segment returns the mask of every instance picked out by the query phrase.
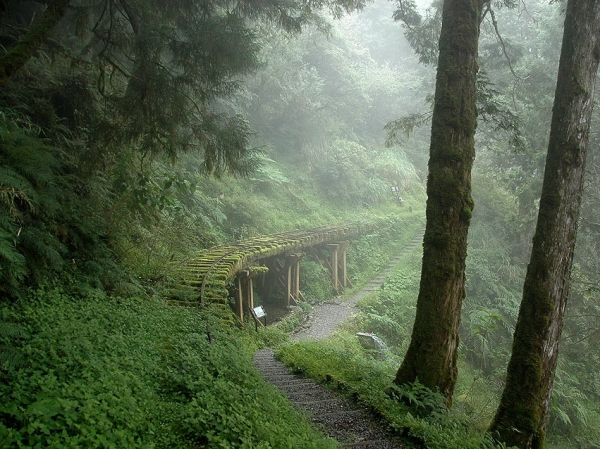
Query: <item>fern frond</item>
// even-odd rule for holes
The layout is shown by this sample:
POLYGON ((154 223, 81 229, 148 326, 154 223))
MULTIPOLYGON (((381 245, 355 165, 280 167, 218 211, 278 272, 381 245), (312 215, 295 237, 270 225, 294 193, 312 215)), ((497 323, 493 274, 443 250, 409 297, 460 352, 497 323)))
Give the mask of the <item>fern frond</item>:
POLYGON ((5 206, 8 216, 14 219, 20 219, 22 210, 28 210, 34 212, 35 210, 33 203, 31 200, 23 190, 18 190, 13 187, 6 187, 0 186, 0 204, 5 206))
POLYGON ((22 325, 5 321, 0 318, 0 368, 17 368, 24 365, 26 361, 24 354, 18 349, 5 342, 11 338, 21 338, 27 335, 26 329, 22 325))
POLYGON ((11 369, 15 369, 21 367, 25 365, 27 360, 23 353, 17 349, 6 345, 0 345, 0 368, 11 369))
POLYGON ((25 259, 21 253, 16 249, 14 242, 14 238, 13 234, 1 228, 0 229, 0 267, 5 263, 11 264, 22 267, 25 265, 25 259))

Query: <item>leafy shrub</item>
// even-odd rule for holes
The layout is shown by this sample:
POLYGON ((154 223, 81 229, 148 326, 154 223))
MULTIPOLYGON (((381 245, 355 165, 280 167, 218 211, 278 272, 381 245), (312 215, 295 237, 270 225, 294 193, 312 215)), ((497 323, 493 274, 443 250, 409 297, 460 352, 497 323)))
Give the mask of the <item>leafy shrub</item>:
POLYGON ((302 274, 300 281, 300 289, 305 297, 312 302, 324 301, 331 297, 333 290, 331 280, 327 269, 313 260, 301 260, 300 267, 302 274))
POLYGON ((448 411, 447 410, 444 396, 439 393, 431 391, 417 380, 411 384, 401 385, 392 385, 387 391, 393 398, 406 403, 417 412, 418 416, 439 416, 448 411))
POLYGON ((414 305, 417 297, 419 280, 418 271, 420 255, 416 249, 408 255, 403 266, 392 271, 386 279, 382 288, 378 290, 376 295, 359 302, 358 306, 361 311, 358 321, 363 331, 374 332, 384 340, 395 351, 400 353, 407 349, 415 313, 414 305))
POLYGON ((19 335, 0 336, 7 344, 23 352, 27 364, 20 366, 3 364, 0 368, 0 447, 199 447, 334 447, 334 443, 316 434, 275 388, 264 383, 253 366, 250 350, 258 344, 255 332, 235 331, 227 324, 222 324, 213 311, 169 306, 160 300, 111 298, 96 294, 83 301, 72 298, 57 290, 35 292, 23 304, 1 307, 6 320, 17 323, 26 330, 19 335), (206 337, 209 328, 213 343, 206 337))
POLYGON ((375 205, 383 198, 388 189, 385 183, 375 174, 367 149, 355 142, 344 140, 336 140, 331 146, 318 166, 316 176, 321 187, 328 197, 346 204, 375 205))

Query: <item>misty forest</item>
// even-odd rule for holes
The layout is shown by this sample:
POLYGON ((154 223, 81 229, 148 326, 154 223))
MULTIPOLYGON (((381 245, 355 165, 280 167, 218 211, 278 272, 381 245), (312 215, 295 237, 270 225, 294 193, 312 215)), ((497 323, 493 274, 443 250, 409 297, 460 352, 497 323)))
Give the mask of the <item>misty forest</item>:
POLYGON ((330 436, 257 371, 254 354, 268 347, 292 371, 359 405, 396 435, 399 448, 600 448, 600 154, 600 124, 593 109, 600 49, 600 1, 587 0, 0 0, 0 448, 301 448, 380 447, 358 432, 356 444, 330 436), (323 304, 343 304, 361 292, 351 315, 323 339, 294 339, 298 330, 308 328, 323 304), (366 348, 359 335, 376 336, 382 347, 366 348), (380 274, 378 288, 365 288, 380 274))

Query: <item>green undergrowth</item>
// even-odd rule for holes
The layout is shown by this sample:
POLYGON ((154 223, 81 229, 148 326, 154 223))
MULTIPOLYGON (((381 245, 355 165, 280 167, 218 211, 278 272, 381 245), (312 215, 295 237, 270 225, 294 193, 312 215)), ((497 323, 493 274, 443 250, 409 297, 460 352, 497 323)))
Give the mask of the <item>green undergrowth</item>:
MULTIPOLYGON (((392 381, 402 358, 390 353, 384 361, 374 357, 372 352, 363 348, 355 336, 346 332, 341 332, 326 340, 312 341, 282 345, 277 352, 278 356, 295 371, 324 383, 324 384, 364 403, 383 416, 396 431, 418 447, 446 449, 467 448, 485 448, 502 447, 495 445, 485 437, 485 418, 475 413, 464 413, 470 407, 475 410, 481 399, 476 397, 475 404, 469 400, 467 394, 460 394, 461 404, 449 411, 444 408, 442 396, 428 390, 419 384, 402 388, 392 387, 392 381), (399 395, 404 401, 396 400, 399 395)), ((461 386, 457 390, 468 389, 468 385, 461 386)))
POLYGON ((294 370, 319 381, 367 404, 389 422, 391 426, 417 447, 446 449, 465 448, 487 448, 498 447, 486 438, 485 431, 497 402, 496 390, 480 373, 461 361, 460 374, 453 407, 449 412, 443 405, 443 398, 418 384, 400 389, 391 385, 408 345, 413 322, 419 281, 421 250, 417 244, 401 261, 386 279, 381 289, 358 302, 360 312, 353 320, 345 324, 330 338, 324 340, 282 344, 277 351, 277 355, 294 370), (362 348, 355 332, 371 332, 377 334, 389 347, 383 358, 378 353, 362 348))
POLYGON ((97 294, 82 298, 70 297, 58 290, 37 290, 17 304, 0 306, 0 329, 13 331, 0 332, 0 350, 6 345, 19 356, 9 356, 0 351, 0 448, 27 447, 167 448, 206 447, 277 448, 319 448, 336 447, 336 443, 313 431, 308 423, 274 387, 262 381, 252 362, 252 354, 258 347, 280 343, 286 338, 284 331, 273 328, 256 333, 251 326, 241 329, 231 325, 231 315, 221 310, 203 310, 167 305, 162 300, 113 298, 97 294))
POLYGON ((415 209, 406 207, 400 208, 397 214, 400 219, 396 221, 389 220, 371 231, 352 241, 348 249, 348 273, 354 285, 356 290, 367 283, 383 270, 387 268, 391 259, 402 253, 415 237, 420 235, 424 225, 424 213, 421 205, 418 209, 415 205, 415 209))

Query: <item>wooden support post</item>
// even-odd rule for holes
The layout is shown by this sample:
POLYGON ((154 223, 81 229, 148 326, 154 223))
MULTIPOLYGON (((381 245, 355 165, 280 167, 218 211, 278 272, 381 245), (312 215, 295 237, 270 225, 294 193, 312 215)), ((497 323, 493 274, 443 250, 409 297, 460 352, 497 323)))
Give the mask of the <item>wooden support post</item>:
POLYGON ((240 277, 238 275, 237 282, 237 288, 238 286, 236 305, 236 313, 240 319, 240 321, 242 324, 244 319, 243 308, 243 296, 242 281, 240 277))
POLYGON ((330 265, 332 281, 334 289, 339 292, 345 288, 348 284, 347 279, 346 250, 349 245, 348 241, 344 242, 327 244, 330 252, 330 265))
POLYGON ((330 252, 330 256, 331 274, 333 286, 337 293, 340 289, 340 284, 338 274, 338 250, 339 244, 328 244, 327 246, 330 252))
POLYGON ((292 264, 291 264, 287 266, 286 287, 286 292, 285 305, 286 307, 290 307, 291 303, 292 289, 292 264))
POLYGON ((293 291, 294 298, 298 298, 300 294, 300 266, 299 268, 300 261, 298 260, 293 266, 293 270, 295 275, 295 279, 293 291))
POLYGON ((341 273, 340 277, 341 285, 344 289, 347 285, 347 279, 346 250, 349 245, 349 242, 344 242, 340 244, 339 249, 340 253, 338 258, 339 260, 339 270, 341 273))
POLYGON ((242 324, 244 320, 244 300, 246 300, 247 306, 250 310, 254 308, 254 305, 253 278, 257 275, 247 270, 243 270, 237 277, 237 294, 236 299, 235 312, 239 317, 242 324))
POLYGON ((247 280, 248 300, 248 304, 250 309, 253 309, 254 307, 253 285, 253 278, 250 276, 247 280))
POLYGON ((286 297, 284 303, 285 307, 289 307, 293 305, 297 305, 300 294, 299 288, 300 274, 299 261, 305 254, 297 253, 299 254, 292 254, 287 256, 284 266, 287 268, 286 273, 286 279, 284 285, 286 289, 286 297))

